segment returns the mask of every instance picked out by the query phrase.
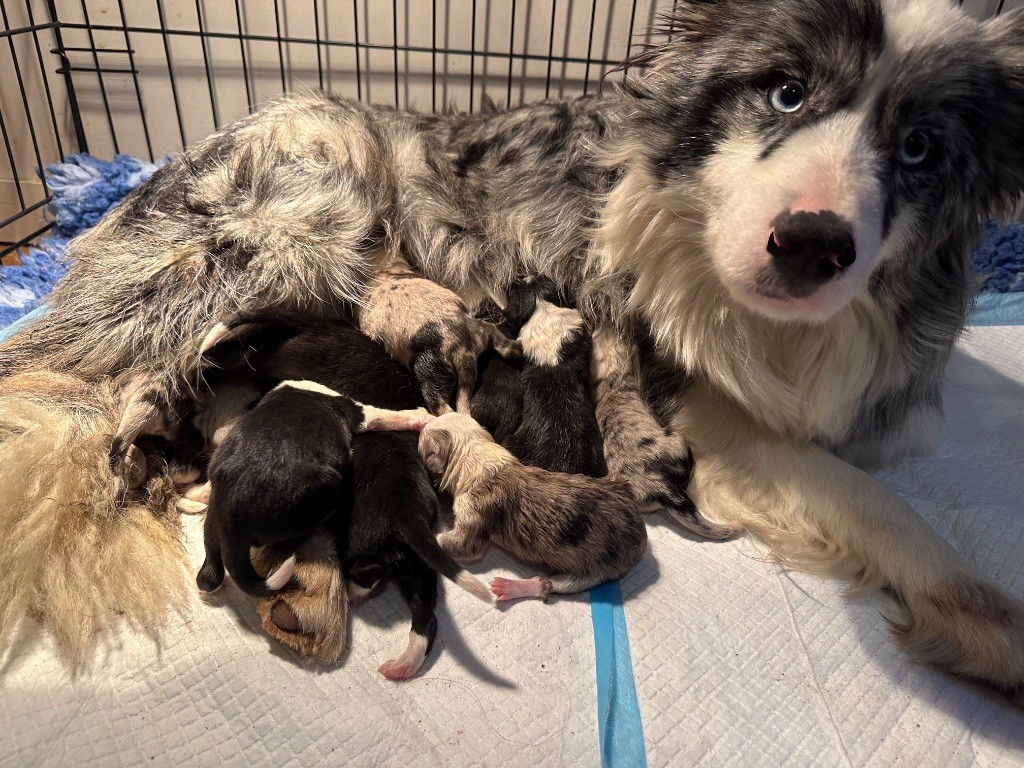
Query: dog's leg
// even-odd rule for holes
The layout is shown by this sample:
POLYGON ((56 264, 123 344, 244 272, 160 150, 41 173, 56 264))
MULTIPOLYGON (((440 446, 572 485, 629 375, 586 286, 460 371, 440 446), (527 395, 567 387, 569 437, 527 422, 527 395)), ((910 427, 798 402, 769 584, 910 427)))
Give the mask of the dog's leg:
POLYGON ((469 562, 481 558, 486 552, 488 545, 488 536, 484 522, 474 510, 465 495, 455 497, 453 505, 455 523, 453 529, 438 535, 437 540, 440 547, 453 558, 461 562, 469 562))
POLYGON ((736 528, 712 523, 702 515, 686 491, 694 465, 689 444, 680 432, 662 427, 643 398, 632 367, 632 357, 614 332, 602 328, 594 335, 594 353, 592 361, 597 421, 602 437, 604 453, 609 475, 627 481, 639 502, 651 509, 664 508, 682 527, 703 538, 721 540, 734 537, 738 532, 736 528))
POLYGON ((767 543, 779 560, 803 569, 845 576, 859 586, 881 589, 891 594, 905 611, 905 621, 894 626, 901 643, 922 660, 970 677, 983 679, 1008 690, 1024 686, 1024 604, 1000 592, 974 569, 905 502, 866 474, 814 445, 798 443, 757 428, 737 408, 701 385, 695 385, 687 394, 677 421, 692 439, 697 460, 691 490, 703 511, 730 524, 743 526, 767 543))
POLYGON ((474 326, 474 336, 479 339, 478 346, 479 353, 485 351, 488 347, 492 347, 498 355, 507 360, 513 361, 523 358, 522 342, 518 340, 509 338, 498 326, 491 322, 473 317, 472 322, 474 326))
MULTIPOLYGON (((292 578, 288 585, 273 596, 259 600, 257 606, 265 632, 299 653, 302 658, 314 663, 327 665, 336 663, 344 652, 347 640, 348 603, 333 536, 321 528, 296 550, 296 561, 292 578)), ((274 571, 284 558, 268 548, 257 551, 254 561, 262 574, 274 571)))
POLYGON ((206 553, 206 558, 196 578, 198 588, 205 593, 212 593, 219 589, 224 582, 225 570, 221 550, 220 530, 216 523, 216 515, 208 514, 204 522, 204 541, 206 553))
POLYGON ((426 410, 422 408, 402 410, 398 411, 363 405, 364 420, 361 426, 361 431, 420 431, 435 417, 426 410))
POLYGON ((423 397, 428 409, 435 415, 442 415, 452 410, 450 402, 452 393, 456 386, 457 380, 456 373, 448 363, 437 350, 429 349, 416 354, 412 363, 412 370, 421 390, 423 397))
POLYGON ((457 380, 456 410, 460 413, 469 415, 472 396, 477 381, 478 361, 476 356, 469 354, 459 354, 456 358, 455 365, 457 380))
POLYGON ((433 644, 437 630, 437 621, 434 613, 437 597, 437 574, 407 547, 403 547, 403 558, 396 563, 393 569, 396 581, 411 610, 412 622, 408 645, 400 656, 381 665, 378 670, 387 679, 396 681, 410 678, 418 672, 433 644))

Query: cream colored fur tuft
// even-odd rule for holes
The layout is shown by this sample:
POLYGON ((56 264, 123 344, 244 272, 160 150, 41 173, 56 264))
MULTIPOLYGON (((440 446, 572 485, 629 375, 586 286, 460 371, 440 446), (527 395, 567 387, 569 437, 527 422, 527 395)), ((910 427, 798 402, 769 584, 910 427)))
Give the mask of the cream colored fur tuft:
POLYGON ((117 411, 110 384, 92 386, 70 376, 55 374, 28 374, 5 379, 0 404, 0 563, 0 647, 8 646, 24 615, 36 616, 53 636, 60 655, 73 672, 86 667, 103 629, 115 625, 118 620, 149 633, 157 633, 170 609, 184 609, 191 593, 171 479, 165 475, 152 476, 139 491, 127 493, 109 481, 108 451, 116 425, 111 415, 117 411))

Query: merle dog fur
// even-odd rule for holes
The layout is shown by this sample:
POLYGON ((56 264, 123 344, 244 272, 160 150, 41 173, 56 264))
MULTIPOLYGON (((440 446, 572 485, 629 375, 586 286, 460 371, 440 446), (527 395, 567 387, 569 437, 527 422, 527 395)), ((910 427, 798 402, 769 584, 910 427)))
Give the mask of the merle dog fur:
MULTIPOLYGON (((243 308, 282 307, 327 317, 361 299, 370 273, 400 257, 474 306, 525 276, 547 275, 601 326, 647 328, 658 359, 675 374, 661 379, 659 415, 688 438, 697 461, 690 489, 703 513, 760 537, 780 559, 898 595, 904 612, 900 640, 920 658, 1009 689, 1024 685, 1024 606, 974 569, 899 499, 845 462, 886 463, 923 447, 926 425, 940 414, 942 375, 974 290, 965 259, 987 217, 1008 214, 1024 186, 1024 14, 1015 12, 981 23, 942 0, 683 0, 656 42, 636 56, 625 85, 602 98, 553 100, 496 113, 423 115, 307 92, 280 99, 190 147, 68 248, 74 263, 52 297, 50 314, 0 348, 6 406, 32 398, 33 378, 8 379, 18 372, 59 372, 93 384, 122 373, 170 391, 182 390, 199 341, 212 321, 243 308), (856 261, 806 301, 779 306, 738 279, 763 256, 772 221, 795 200, 808 170, 832 162, 841 181, 852 180, 842 213, 857 240, 856 261), (805 83, 806 99, 791 115, 773 111, 768 94, 783 77, 805 83), (912 167, 901 161, 900 148, 910 131, 925 131, 933 151, 912 167)), ((96 429, 80 406, 82 387, 69 387, 61 422, 90 436, 96 429)), ((0 508, 32 509, 30 485, 0 491, 0 508)), ((79 588, 94 594, 132 574, 110 572, 79 588)), ((87 510, 90 500, 75 489, 59 502, 87 510)), ((0 463, 20 461, 9 440, 3 437, 0 463)), ((32 546, 28 530, 10 541, 12 548, 32 546)), ((34 577, 8 569, 5 581, 34 577)), ((46 610, 73 613, 74 605, 53 605, 46 610)))

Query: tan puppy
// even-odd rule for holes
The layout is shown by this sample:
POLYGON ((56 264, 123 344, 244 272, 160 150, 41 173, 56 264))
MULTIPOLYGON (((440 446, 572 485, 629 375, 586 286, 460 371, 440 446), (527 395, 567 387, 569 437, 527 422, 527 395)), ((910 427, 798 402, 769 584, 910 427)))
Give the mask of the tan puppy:
POLYGON ((473 317, 455 293, 421 276, 403 261, 397 264, 377 272, 369 284, 362 305, 356 310, 359 327, 369 337, 382 344, 392 357, 413 371, 429 409, 436 414, 449 412, 452 393, 457 387, 457 411, 468 414, 477 374, 477 359, 491 345, 501 357, 514 358, 522 356, 521 343, 507 338, 493 323, 473 317))
POLYGON ((523 465, 468 415, 452 412, 430 422, 420 434, 419 451, 427 468, 440 478, 440 485, 454 496, 455 527, 437 538, 442 548, 455 558, 474 559, 482 556, 491 543, 503 548, 515 558, 550 571, 550 578, 516 579, 494 578, 491 589, 498 601, 529 597, 546 599, 549 593, 574 594, 622 576, 640 559, 647 542, 646 530, 639 506, 628 483, 620 480, 559 473, 523 465))

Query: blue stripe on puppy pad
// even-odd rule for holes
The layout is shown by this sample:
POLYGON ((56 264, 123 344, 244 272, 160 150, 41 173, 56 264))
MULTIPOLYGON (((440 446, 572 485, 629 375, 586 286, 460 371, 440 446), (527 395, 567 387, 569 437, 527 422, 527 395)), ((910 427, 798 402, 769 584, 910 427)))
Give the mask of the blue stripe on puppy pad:
POLYGON ((627 630, 619 582, 615 581, 593 589, 590 594, 595 647, 595 663, 597 684, 599 739, 602 768, 643 768, 647 765, 643 732, 635 684, 627 630))
POLYGON ((4 342, 25 328, 48 311, 48 307, 44 305, 37 308, 17 320, 5 328, 0 328, 0 342, 4 342))
POLYGON ((967 326, 983 326, 1024 325, 1024 292, 1012 292, 1014 293, 982 294, 978 296, 973 310, 967 317, 967 326))

